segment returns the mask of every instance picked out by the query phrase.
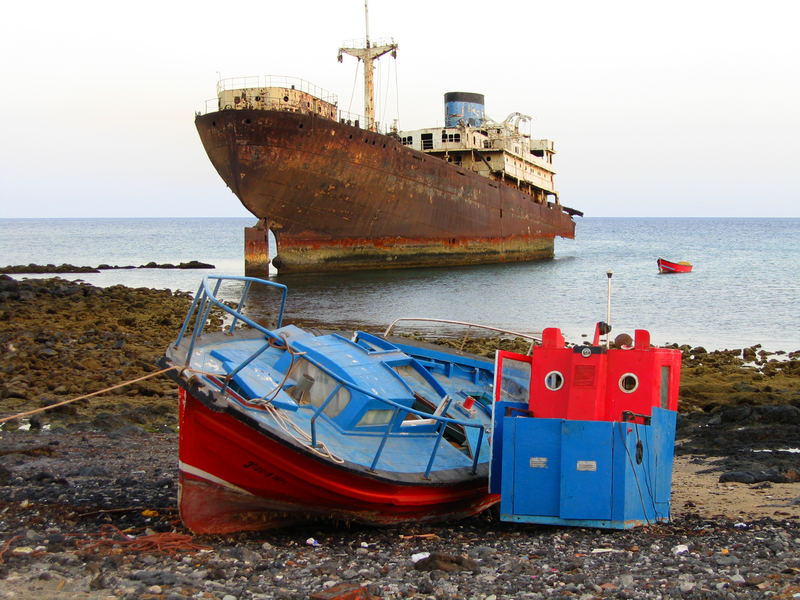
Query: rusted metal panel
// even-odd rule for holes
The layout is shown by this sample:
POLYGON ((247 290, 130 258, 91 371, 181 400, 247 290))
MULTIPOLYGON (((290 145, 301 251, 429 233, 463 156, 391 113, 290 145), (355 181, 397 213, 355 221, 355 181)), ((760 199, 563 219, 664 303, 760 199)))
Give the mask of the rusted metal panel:
POLYGON ((279 110, 313 114, 318 114, 327 118, 335 120, 337 115, 337 105, 323 100, 308 92, 298 89, 293 85, 289 87, 272 87, 229 89, 219 91, 219 110, 244 110, 248 109, 267 110, 279 110))
POLYGON ((441 264, 468 264, 551 257, 554 236, 574 237, 574 223, 558 204, 540 202, 526 192, 401 145, 396 139, 309 114, 245 109, 216 112, 196 117, 196 126, 213 165, 245 207, 275 233, 280 260, 276 261, 279 270, 341 270, 441 264))
POLYGON ((244 239, 245 247, 245 265, 246 275, 252 276, 265 277, 269 276, 269 266, 270 260, 269 256, 268 229, 263 226, 258 226, 254 227, 246 227, 244 239))
POLYGON ((553 257, 553 238, 549 237, 517 238, 454 239, 425 240, 419 239, 350 239, 333 242, 305 241, 292 240, 279 246, 280 250, 273 263, 281 273, 334 271, 368 269, 402 268, 528 261, 553 257))

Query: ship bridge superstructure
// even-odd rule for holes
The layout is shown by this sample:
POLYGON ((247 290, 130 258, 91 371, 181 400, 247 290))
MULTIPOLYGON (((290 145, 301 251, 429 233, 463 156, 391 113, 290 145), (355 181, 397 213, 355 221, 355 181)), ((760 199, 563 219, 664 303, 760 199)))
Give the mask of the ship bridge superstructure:
MULTIPOLYGON (((454 119, 453 114, 448 111, 449 122, 445 126, 404 131, 398 133, 402 145, 442 159, 488 178, 519 188, 528 193, 539 203, 546 203, 550 195, 558 205, 558 193, 555 189, 553 159, 555 152, 554 144, 550 139, 533 139, 529 133, 523 133, 524 126, 530 124, 531 117, 518 113, 512 113, 501 123, 482 119, 482 105, 479 117, 454 119)), ((463 111, 456 116, 468 114, 463 111)))

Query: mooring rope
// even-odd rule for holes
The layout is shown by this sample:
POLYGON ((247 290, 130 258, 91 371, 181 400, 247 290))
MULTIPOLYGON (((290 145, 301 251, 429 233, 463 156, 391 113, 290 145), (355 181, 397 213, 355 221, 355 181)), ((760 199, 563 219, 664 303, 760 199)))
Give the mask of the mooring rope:
MULTIPOLYGON (((289 379, 294 369, 299 362, 295 358, 304 356, 306 351, 297 351, 291 348, 285 335, 282 335, 285 348, 290 356, 290 365, 281 382, 274 388, 259 398, 249 400, 250 403, 265 406, 273 401, 282 389, 285 384, 289 379)), ((272 348, 281 348, 283 347, 275 343, 270 338, 269 343, 272 348)))
POLYGON ((86 399, 148 379, 163 374, 172 370, 180 369, 181 367, 173 366, 143 376, 135 379, 124 382, 108 388, 63 401, 50 405, 27 411, 6 417, 0 418, 0 424, 15 419, 29 416, 66 405, 81 400, 86 399))
POLYGON ((312 438, 286 414, 280 411, 270 404, 264 406, 265 411, 271 414, 276 423, 286 434, 307 447, 314 453, 324 458, 327 458, 338 464, 342 464, 346 461, 337 455, 322 441, 317 442, 319 448, 311 446, 312 438))
MULTIPOLYGON (((188 371, 197 374, 219 377, 219 373, 210 373, 188 367, 172 366, 101 390, 69 399, 50 405, 0 418, 0 424, 16 419, 30 416, 102 394, 175 370, 182 372, 188 371)), ((267 413, 271 415, 278 426, 288 435, 300 442, 311 443, 311 436, 305 432, 286 415, 281 414, 279 410, 270 404, 273 399, 260 398, 260 405, 267 413), (291 429, 295 430, 297 434, 293 433, 291 429)), ((329 458, 335 462, 340 463, 345 462, 335 454, 321 441, 320 448, 309 448, 315 453, 323 457, 329 458)), ((285 382, 295 365, 294 356, 305 354, 292 352, 293 358, 293 363, 284 380, 285 382)))

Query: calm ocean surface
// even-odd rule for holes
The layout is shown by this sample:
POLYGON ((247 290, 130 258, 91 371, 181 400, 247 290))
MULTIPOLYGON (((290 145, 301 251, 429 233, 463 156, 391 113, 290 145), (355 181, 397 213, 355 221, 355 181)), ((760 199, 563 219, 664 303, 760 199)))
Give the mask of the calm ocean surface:
MULTIPOLYGON (((612 270, 612 335, 642 327, 651 331, 654 343, 684 343, 720 349, 762 344, 768 350, 798 350, 800 341, 800 219, 736 219, 578 218, 576 240, 556 240, 556 259, 535 263, 450 268, 286 276, 275 279, 290 286, 286 318, 298 317, 326 323, 384 326, 399 316, 436 317, 484 323, 523 332, 539 332, 547 326, 561 327, 569 341, 578 342, 593 332, 595 321, 606 319, 607 270, 612 270), (693 262, 695 270, 691 274, 658 275, 656 264, 657 257, 693 262)), ((243 227, 256 223, 254 218, 217 219, 0 219, 0 265, 63 263, 94 266, 100 264, 133 265, 198 260, 216 265, 215 274, 243 275, 243 227)), ((117 284, 195 291, 205 271, 139 269, 64 276, 102 286, 117 284)))

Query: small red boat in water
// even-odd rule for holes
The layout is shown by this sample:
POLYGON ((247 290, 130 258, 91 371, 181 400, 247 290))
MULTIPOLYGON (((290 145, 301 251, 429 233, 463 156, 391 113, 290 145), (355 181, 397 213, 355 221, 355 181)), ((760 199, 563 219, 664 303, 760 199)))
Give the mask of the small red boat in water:
POLYGON ((660 258, 657 261, 659 269, 659 273, 665 274, 666 273, 683 273, 692 271, 692 264, 685 261, 677 262, 673 262, 660 258))

